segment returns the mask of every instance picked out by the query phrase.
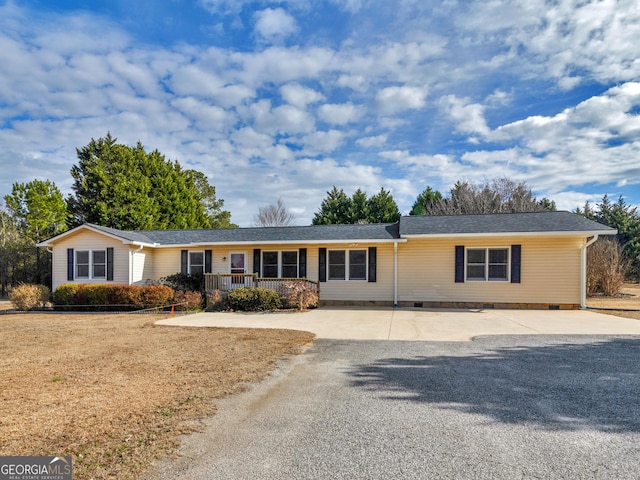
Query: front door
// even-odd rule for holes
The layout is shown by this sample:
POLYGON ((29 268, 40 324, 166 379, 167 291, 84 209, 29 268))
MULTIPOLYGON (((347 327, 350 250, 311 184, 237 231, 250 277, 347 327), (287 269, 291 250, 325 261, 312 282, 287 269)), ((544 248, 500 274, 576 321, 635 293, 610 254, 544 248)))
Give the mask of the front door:
POLYGON ((231 278, 232 287, 244 286, 246 281, 246 277, 244 276, 247 272, 246 271, 246 253, 236 253, 230 253, 230 272, 233 276, 231 278))

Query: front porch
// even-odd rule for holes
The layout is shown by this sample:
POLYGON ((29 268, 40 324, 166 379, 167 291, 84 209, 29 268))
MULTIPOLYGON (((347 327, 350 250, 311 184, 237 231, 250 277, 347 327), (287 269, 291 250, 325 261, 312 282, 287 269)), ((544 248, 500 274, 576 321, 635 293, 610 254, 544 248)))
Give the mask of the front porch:
POLYGON ((304 278, 266 278, 260 277, 256 274, 230 274, 206 273, 204 276, 206 295, 218 290, 225 298, 230 290, 241 287, 266 288, 274 290, 284 297, 288 292, 288 285, 296 283, 301 283, 308 289, 320 296, 320 286, 319 282, 304 278))

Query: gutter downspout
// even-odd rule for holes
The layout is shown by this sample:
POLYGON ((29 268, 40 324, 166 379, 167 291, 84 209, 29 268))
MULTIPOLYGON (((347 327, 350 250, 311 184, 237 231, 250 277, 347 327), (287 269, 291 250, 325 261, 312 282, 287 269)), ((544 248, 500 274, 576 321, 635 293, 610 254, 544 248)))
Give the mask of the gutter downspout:
POLYGON ((141 251, 144 247, 144 245, 140 245, 137 249, 133 251, 129 250, 129 285, 133 285, 133 280, 134 260, 135 254, 141 251))
POLYGON ((394 292, 393 297, 394 307, 398 307, 398 242, 394 240, 394 292))
POLYGON ((586 309, 586 292, 587 284, 586 286, 587 264, 587 248, 598 240, 599 236, 598 234, 594 234, 594 236, 590 239, 586 239, 585 243, 581 249, 581 309, 586 309))

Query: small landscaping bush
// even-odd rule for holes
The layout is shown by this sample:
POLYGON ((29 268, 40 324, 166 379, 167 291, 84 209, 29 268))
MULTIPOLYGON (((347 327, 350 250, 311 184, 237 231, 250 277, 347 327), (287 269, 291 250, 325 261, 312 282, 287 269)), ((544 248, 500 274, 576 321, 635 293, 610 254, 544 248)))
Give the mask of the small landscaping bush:
POLYGON ((215 311, 220 311, 227 310, 229 307, 227 299, 225 299, 221 291, 217 289, 209 294, 207 302, 207 309, 215 311))
POLYGON ((202 293, 195 291, 188 291, 184 292, 180 291, 176 291, 174 295, 173 301, 176 305, 176 310, 198 310, 202 308, 203 298, 202 293))
POLYGON ((9 294, 9 299, 17 310, 31 310, 35 308, 41 308, 45 306, 48 301, 50 296, 50 292, 49 288, 43 285, 29 284, 21 284, 11 290, 9 294))
POLYGON ((280 296, 275 290, 264 288, 259 288, 241 287, 229 291, 228 298, 230 308, 234 310, 249 311, 271 311, 282 307, 282 301, 280 296))
POLYGON ((159 282, 161 284, 169 287, 176 291, 180 291, 184 292, 191 291, 204 292, 204 278, 203 274, 198 274, 192 275, 180 273, 161 278, 159 282))
POLYGON ((319 299, 319 295, 313 290, 310 287, 307 283, 300 281, 292 281, 284 283, 285 293, 285 301, 288 306, 302 310, 312 307, 317 307, 319 299))

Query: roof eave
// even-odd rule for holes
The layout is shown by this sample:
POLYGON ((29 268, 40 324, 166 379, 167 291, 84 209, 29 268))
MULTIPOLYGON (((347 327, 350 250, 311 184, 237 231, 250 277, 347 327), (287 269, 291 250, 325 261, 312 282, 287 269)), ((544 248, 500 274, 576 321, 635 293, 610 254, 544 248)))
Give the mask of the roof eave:
POLYGON ((181 244, 157 244, 157 248, 168 248, 199 247, 229 245, 247 246, 254 245, 298 245, 302 244, 306 245, 333 244, 369 243, 391 243, 398 242, 403 243, 408 241, 400 238, 396 239, 369 239, 365 238, 363 239, 320 240, 271 240, 249 241, 231 241, 209 242, 196 242, 181 244))
POLYGON ((598 235, 615 235, 619 232, 614 229, 609 230, 587 231, 555 231, 533 232, 505 232, 459 233, 425 234, 401 234, 401 238, 405 239, 418 238, 451 238, 502 237, 555 236, 578 237, 598 235))
POLYGON ((136 241, 104 231, 89 224, 83 224, 43 241, 36 244, 37 247, 47 247, 52 246, 56 243, 65 238, 81 230, 88 230, 120 241, 124 244, 153 247, 157 246, 157 244, 136 241))

